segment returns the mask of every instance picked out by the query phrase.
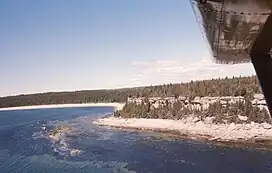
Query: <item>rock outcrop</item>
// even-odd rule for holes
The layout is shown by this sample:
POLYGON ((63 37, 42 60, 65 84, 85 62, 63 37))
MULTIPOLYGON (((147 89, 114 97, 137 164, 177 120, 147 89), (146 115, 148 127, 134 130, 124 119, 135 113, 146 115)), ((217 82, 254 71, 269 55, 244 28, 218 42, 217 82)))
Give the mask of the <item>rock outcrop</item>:
MULTIPOLYGON (((245 102, 245 98, 242 96, 232 96, 212 97, 196 97, 193 99, 188 98, 190 97, 180 96, 178 97, 163 97, 165 98, 159 97, 151 97, 147 98, 143 97, 133 98, 135 97, 130 97, 127 99, 127 103, 134 103, 138 105, 143 103, 146 104, 147 100, 151 105, 151 107, 156 108, 160 106, 164 106, 168 104, 172 105, 178 101, 188 108, 193 109, 200 109, 204 110, 208 109, 211 104, 218 102, 220 102, 221 105, 234 104, 238 102, 245 102)), ((266 102, 264 98, 263 94, 255 94, 253 100, 251 100, 252 105, 267 109, 266 102)))

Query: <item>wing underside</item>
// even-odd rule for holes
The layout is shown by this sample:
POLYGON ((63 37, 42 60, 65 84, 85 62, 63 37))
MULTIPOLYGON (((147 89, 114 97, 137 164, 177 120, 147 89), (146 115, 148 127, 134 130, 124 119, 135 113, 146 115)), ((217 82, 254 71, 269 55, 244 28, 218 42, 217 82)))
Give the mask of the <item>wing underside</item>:
POLYGON ((206 39, 210 48, 211 52, 217 63, 238 63, 249 62, 250 58, 249 54, 255 41, 263 27, 267 19, 271 12, 271 0, 201 0, 190 0, 196 16, 198 22, 202 32, 206 39))

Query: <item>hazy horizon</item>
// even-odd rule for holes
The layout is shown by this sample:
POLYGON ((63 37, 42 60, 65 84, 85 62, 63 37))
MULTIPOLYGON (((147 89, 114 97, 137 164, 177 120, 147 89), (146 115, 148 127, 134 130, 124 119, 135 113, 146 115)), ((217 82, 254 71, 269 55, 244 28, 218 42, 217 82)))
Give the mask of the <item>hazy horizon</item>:
MULTIPOLYGON (((122 89, 137 88, 147 87, 151 86, 166 85, 171 83, 160 83, 162 84, 158 84, 152 85, 154 84, 146 85, 135 86, 127 87, 110 88, 101 88, 89 89, 73 90, 64 90, 58 91, 60 90, 54 91, 47 91, 31 93, 24 93, 16 94, 12 95, 0 96, 0 98, 3 97, 10 97, 24 95, 30 95, 41 94, 52 93, 69 92, 79 92, 83 91, 100 90, 118 90, 122 89)), ((228 76, 215 78, 203 79, 202 80, 219 79, 223 79, 227 77, 229 78, 236 77, 249 77, 256 76, 254 73, 253 75, 239 76, 228 76)), ((198 80, 189 80, 191 81, 181 82, 183 81, 179 82, 172 83, 170 84, 188 83, 186 82, 196 81, 200 81, 198 80)))

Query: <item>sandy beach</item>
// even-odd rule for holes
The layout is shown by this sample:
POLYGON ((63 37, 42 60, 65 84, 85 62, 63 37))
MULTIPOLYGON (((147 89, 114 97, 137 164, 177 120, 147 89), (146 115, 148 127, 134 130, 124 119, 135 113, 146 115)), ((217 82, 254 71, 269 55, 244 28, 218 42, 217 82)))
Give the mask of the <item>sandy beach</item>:
POLYGON ((16 110, 20 110, 37 109, 56 108, 60 108, 77 107, 114 107, 116 111, 117 110, 121 110, 123 108, 124 104, 125 103, 85 103, 83 104, 63 104, 45 105, 40 105, 28 106, 14 107, 0 108, 0 111, 16 110))
POLYGON ((272 125, 267 123, 260 123, 262 124, 252 122, 249 124, 233 124, 235 123, 227 124, 213 124, 208 121, 200 121, 199 119, 191 117, 186 119, 179 120, 159 119, 149 119, 139 118, 141 119, 131 118, 128 119, 112 117, 97 119, 94 123, 103 126, 108 126, 122 128, 139 129, 174 133, 186 136, 203 138, 214 141, 246 141, 250 140, 254 141, 259 140, 272 140, 272 125))

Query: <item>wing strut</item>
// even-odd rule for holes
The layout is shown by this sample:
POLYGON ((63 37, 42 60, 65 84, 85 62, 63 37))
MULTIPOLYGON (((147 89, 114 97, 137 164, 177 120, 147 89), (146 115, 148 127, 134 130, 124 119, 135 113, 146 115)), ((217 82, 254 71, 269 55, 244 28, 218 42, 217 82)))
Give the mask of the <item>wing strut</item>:
POLYGON ((270 118, 271 118, 272 112, 272 60, 271 56, 272 40, 272 16, 270 13, 270 15, 267 19, 266 23, 264 24, 263 28, 252 47, 250 55, 251 59, 251 61, 254 67, 261 86, 262 88, 263 93, 265 97, 270 114, 270 118))

